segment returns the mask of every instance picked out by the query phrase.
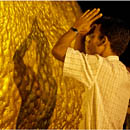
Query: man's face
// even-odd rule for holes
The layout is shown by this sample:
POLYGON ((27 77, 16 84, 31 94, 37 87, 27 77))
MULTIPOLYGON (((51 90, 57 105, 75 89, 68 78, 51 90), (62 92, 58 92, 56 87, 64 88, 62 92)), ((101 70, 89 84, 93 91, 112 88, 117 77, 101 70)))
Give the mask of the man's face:
POLYGON ((85 39, 85 50, 87 54, 93 54, 91 55, 95 54, 98 54, 98 46, 101 42, 99 37, 101 33, 100 32, 100 26, 102 25, 98 24, 95 24, 92 28, 90 32, 90 34, 89 32, 85 39))

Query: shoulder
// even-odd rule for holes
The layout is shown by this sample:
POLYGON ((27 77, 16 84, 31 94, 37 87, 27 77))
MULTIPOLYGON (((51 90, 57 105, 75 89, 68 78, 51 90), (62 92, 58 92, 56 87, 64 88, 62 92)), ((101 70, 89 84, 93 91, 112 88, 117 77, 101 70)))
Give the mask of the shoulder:
POLYGON ((81 52, 77 50, 75 50, 72 48, 68 47, 66 54, 66 55, 70 55, 81 56, 81 58, 84 57, 88 60, 90 59, 91 61, 94 60, 92 61, 99 60, 103 59, 104 58, 98 55, 99 54, 91 55, 86 53, 86 54, 81 52))
POLYGON ((130 80, 130 67, 127 67, 127 72, 129 82, 130 80))

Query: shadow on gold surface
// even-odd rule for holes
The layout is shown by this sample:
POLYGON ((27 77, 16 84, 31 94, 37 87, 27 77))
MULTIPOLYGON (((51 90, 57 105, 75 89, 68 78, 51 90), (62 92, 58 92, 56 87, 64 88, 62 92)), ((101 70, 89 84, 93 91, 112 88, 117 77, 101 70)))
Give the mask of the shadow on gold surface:
POLYGON ((84 87, 79 84, 75 81, 70 79, 63 81, 62 78, 62 70, 63 64, 55 59, 51 54, 51 50, 60 36, 70 28, 78 17, 81 15, 81 10, 77 2, 73 1, 66 1, 62 2, 52 1, 54 2, 48 1, 0 1, 0 68, 0 129, 31 128, 48 128, 52 129, 63 128, 78 128, 82 114, 81 109, 82 105, 82 101, 81 97, 84 90, 84 87))
POLYGON ((65 2, 57 1, 0 1, 0 67, 0 129, 13 129, 17 128, 22 129, 32 129, 37 128, 41 129, 45 128, 56 129, 78 129, 80 122, 82 119, 82 110, 83 102, 84 98, 82 98, 85 91, 85 87, 73 79, 67 78, 63 80, 62 77, 62 70, 63 64, 55 59, 51 54, 51 50, 57 41, 61 36, 64 33, 72 26, 75 21, 82 13, 80 8, 76 1, 63 1, 65 2), (20 103, 22 98, 22 104, 20 103))
POLYGON ((22 98, 22 103, 19 116, 17 122, 17 127, 15 128, 30 128, 28 129, 37 128, 48 128, 49 124, 49 121, 55 106, 57 89, 57 84, 52 76, 51 77, 52 73, 51 68, 44 69, 47 64, 46 57, 50 58, 46 51, 46 46, 44 45, 49 43, 48 42, 45 36, 43 31, 39 28, 37 23, 37 19, 35 19, 32 26, 32 30, 28 37, 20 44, 20 46, 16 51, 13 58, 14 62, 14 80, 20 92, 20 94, 22 98), (31 46, 32 42, 36 44, 36 59, 38 59, 39 60, 37 73, 35 73, 31 67, 26 65, 23 60, 24 56, 26 52, 29 48, 31 46))

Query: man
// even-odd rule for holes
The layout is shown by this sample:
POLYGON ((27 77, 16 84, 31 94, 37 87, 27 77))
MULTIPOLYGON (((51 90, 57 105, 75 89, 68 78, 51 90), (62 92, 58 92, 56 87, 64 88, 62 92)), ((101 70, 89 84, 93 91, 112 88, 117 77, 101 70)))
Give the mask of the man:
MULTIPOLYGON (((129 99, 129 104, 127 112, 126 121, 127 129, 130 129, 130 101, 129 99)), ((127 69, 130 73, 130 67, 127 67, 127 69)))
MULTIPOLYGON (((125 65, 128 71, 130 72, 130 60, 129 53, 130 49, 130 45, 129 43, 125 51, 120 57, 120 61, 122 61, 125 65)), ((125 122, 123 128, 124 129, 130 129, 130 101, 129 99, 129 104, 127 113, 125 122)))
POLYGON ((122 129, 125 118, 127 112, 128 104, 130 97, 130 76, 124 64, 119 61, 119 55, 123 53, 129 41, 129 33, 128 29, 124 27, 121 21, 112 20, 109 18, 102 19, 101 25, 97 20, 103 16, 100 12, 100 9, 93 9, 92 11, 88 10, 77 20, 72 28, 61 37, 52 50, 52 54, 59 60, 64 62, 64 66, 63 71, 64 76, 68 76, 74 78, 79 81, 83 83, 87 89, 90 95, 88 99, 82 99, 87 101, 86 106, 84 117, 84 123, 82 124, 82 128, 87 129, 122 129), (76 38, 77 40, 74 49, 69 47, 71 47, 71 42, 76 38), (82 42, 85 36, 85 51, 84 46, 82 42), (94 23, 97 21, 97 24, 94 23))

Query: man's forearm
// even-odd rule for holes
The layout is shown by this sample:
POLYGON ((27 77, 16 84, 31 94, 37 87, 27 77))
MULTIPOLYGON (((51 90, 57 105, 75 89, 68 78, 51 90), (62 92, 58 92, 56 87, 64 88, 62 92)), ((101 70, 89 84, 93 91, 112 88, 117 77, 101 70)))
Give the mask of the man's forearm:
POLYGON ((56 59, 63 61, 64 61, 65 55, 68 47, 70 47, 72 42, 75 38, 77 34, 77 33, 70 29, 68 32, 67 32, 61 37, 53 48, 52 51, 52 53, 56 59))
POLYGON ((86 53, 85 50, 85 35, 78 33, 78 35, 77 35, 74 47, 75 50, 80 50, 78 51, 86 53))

